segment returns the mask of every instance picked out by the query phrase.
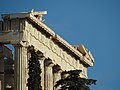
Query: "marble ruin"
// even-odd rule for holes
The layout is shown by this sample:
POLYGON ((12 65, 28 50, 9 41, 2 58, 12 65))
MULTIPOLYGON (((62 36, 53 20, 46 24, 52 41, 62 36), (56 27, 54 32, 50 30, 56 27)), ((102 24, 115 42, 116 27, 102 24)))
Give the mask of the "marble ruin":
POLYGON ((42 89, 45 90, 57 90, 57 88, 53 88, 55 82, 61 78, 61 72, 67 70, 73 70, 78 69, 82 70, 81 78, 82 77, 88 78, 87 77, 87 68, 93 66, 94 62, 94 59, 90 51, 85 48, 84 45, 77 45, 73 46, 71 45, 63 39, 45 24, 44 25, 44 21, 42 18, 43 15, 48 13, 45 11, 41 11, 39 12, 26 12, 10 14, 2 14, 2 19, 0 22, 0 90, 28 90, 27 84, 28 72, 28 63, 29 57, 30 57, 28 52, 29 46, 34 46, 34 48, 40 52, 40 57, 41 57, 39 61, 41 65, 42 72, 41 76, 42 82, 42 89), (11 44, 14 48, 14 52, 7 47, 7 44, 11 44))

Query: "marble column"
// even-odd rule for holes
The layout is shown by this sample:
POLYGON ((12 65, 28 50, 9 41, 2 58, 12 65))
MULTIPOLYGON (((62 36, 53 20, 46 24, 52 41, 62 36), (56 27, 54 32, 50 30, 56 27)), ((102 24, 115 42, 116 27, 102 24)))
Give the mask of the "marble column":
POLYGON ((27 70, 27 48, 20 45, 14 45, 15 47, 15 59, 14 68, 15 66, 14 75, 14 90, 27 90, 27 72, 26 74, 27 70))
POLYGON ((44 62, 45 58, 41 52, 39 55, 40 59, 39 59, 41 70, 42 74, 41 72, 41 82, 42 90, 44 90, 44 80, 45 82, 44 77, 44 62))
MULTIPOLYGON (((59 66, 54 66, 53 69, 53 79, 54 85, 55 85, 57 81, 59 81, 61 79, 61 75, 62 71, 59 66)), ((60 87, 55 88, 54 86, 54 89, 55 90, 59 90, 60 87)))
POLYGON ((45 90, 53 90, 53 69, 51 68, 55 65, 49 60, 45 60, 45 69, 44 74, 45 72, 44 76, 45 74, 45 90))

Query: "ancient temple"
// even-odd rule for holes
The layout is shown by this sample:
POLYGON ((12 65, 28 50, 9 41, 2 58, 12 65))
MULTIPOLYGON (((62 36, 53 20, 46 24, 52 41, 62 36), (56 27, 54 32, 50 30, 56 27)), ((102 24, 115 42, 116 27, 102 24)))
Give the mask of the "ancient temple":
POLYGON ((2 19, 0 22, 0 90, 28 90, 27 84, 28 74, 28 61, 30 57, 29 53, 28 52, 29 46, 34 46, 34 48, 40 52, 40 58, 39 62, 41 66, 42 74, 41 73, 42 81, 42 89, 45 90, 57 90, 57 88, 53 88, 55 82, 62 78, 61 74, 63 70, 64 71, 79 69, 82 70, 81 77, 83 77, 87 78, 87 68, 93 66, 94 60, 94 59, 90 51, 83 46, 85 45, 77 45, 73 46, 71 45, 57 34, 45 24, 43 19, 42 18, 43 15, 48 13, 45 11, 41 11, 39 12, 27 12, 8 14, 2 14, 2 19), (14 48, 14 53, 8 48, 6 44, 11 44, 14 48))

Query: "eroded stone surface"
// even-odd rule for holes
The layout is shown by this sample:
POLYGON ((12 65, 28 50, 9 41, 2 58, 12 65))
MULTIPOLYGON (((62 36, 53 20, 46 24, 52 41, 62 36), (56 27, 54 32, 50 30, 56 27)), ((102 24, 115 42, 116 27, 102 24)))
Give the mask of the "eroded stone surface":
MULTIPOLYGON (((78 69, 82 70, 81 78, 82 77, 88 78, 87 77, 87 69, 89 66, 93 66, 94 60, 94 59, 90 51, 87 50, 84 46, 85 45, 77 45, 73 46, 63 39, 58 35, 51 29, 46 25, 42 19, 42 15, 47 13, 43 11, 41 12, 27 12, 23 13, 7 14, 2 15, 3 21, 0 21, 0 43, 3 45, 7 43, 8 43, 12 44, 15 48, 15 59, 14 68, 15 66, 14 73, 14 90, 28 90, 27 86, 28 70, 28 62, 30 55, 29 57, 28 48, 30 46, 34 46, 36 50, 38 50, 40 53, 41 57, 40 61, 42 72, 41 76, 42 78, 42 86, 43 90, 58 90, 55 88, 53 88, 55 81, 61 78, 61 72, 67 70, 73 70, 78 69), (57 71, 55 70, 59 68, 59 70, 57 71)), ((0 89, 3 90, 5 89, 0 89)), ((1 82, 1 78, 0 80, 1 82)))

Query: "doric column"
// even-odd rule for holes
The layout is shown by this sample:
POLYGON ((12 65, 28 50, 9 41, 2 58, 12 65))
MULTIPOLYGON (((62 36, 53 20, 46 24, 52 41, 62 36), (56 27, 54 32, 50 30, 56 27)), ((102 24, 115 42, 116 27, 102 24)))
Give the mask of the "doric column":
MULTIPOLYGON (((57 81, 61 79, 61 75, 62 71, 60 68, 60 66, 56 65, 58 66, 54 66, 53 69, 53 79, 54 85, 55 85, 57 81)), ((56 88, 54 86, 54 90, 58 90, 59 88, 60 87, 56 88)))
POLYGON ((53 90, 53 69, 52 68, 54 64, 49 60, 45 60, 45 69, 44 74, 45 72, 44 76, 45 74, 45 90, 53 90))
POLYGON ((15 78, 14 83, 14 90, 27 90, 27 84, 26 86, 27 82, 27 72, 26 74, 27 70, 27 48, 24 46, 18 45, 14 45, 15 47, 15 63, 14 68, 15 66, 14 75, 14 80, 15 78))

